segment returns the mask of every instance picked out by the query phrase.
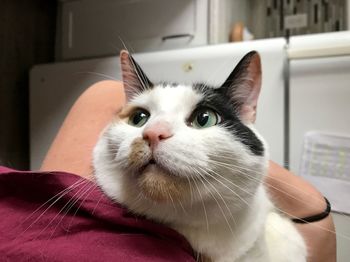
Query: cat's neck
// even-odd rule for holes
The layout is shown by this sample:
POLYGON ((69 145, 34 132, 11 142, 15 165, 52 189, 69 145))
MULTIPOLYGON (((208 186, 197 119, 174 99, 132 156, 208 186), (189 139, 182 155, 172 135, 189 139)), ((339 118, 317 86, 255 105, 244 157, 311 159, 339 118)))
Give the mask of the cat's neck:
POLYGON ((251 202, 249 207, 243 209, 239 212, 236 212, 233 219, 224 219, 208 225, 193 225, 184 223, 180 223, 172 225, 175 229, 186 237, 194 249, 204 254, 209 257, 215 258, 215 261, 220 261, 220 257, 231 257, 235 261, 253 249, 266 250, 264 238, 265 228, 265 224, 267 213, 271 210, 272 206, 262 185, 261 185, 251 202))

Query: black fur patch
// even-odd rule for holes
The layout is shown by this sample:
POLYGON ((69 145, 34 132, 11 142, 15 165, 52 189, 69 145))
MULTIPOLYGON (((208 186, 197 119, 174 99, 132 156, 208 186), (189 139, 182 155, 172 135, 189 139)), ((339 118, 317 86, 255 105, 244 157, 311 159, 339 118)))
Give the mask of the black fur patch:
POLYGON ((247 146, 252 153, 259 156, 263 156, 264 152, 264 148, 262 143, 252 130, 242 123, 239 118, 237 113, 237 109, 234 104, 232 104, 231 99, 227 94, 224 88, 216 88, 202 84, 193 85, 194 90, 204 95, 204 99, 198 103, 197 107, 201 107, 204 106, 209 107, 217 111, 217 113, 221 116, 222 120, 221 124, 231 132, 234 136, 239 138, 242 143, 247 146))

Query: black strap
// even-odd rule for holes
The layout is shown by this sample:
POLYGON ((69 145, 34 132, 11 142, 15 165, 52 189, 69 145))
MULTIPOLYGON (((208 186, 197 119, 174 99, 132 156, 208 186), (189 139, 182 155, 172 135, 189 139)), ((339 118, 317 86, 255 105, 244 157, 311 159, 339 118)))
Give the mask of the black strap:
POLYGON ((324 198, 327 205, 325 211, 316 215, 311 216, 303 218, 295 218, 291 220, 295 223, 305 224, 306 223, 310 223, 314 222, 319 221, 327 217, 329 214, 331 210, 331 206, 327 198, 325 196, 324 198))

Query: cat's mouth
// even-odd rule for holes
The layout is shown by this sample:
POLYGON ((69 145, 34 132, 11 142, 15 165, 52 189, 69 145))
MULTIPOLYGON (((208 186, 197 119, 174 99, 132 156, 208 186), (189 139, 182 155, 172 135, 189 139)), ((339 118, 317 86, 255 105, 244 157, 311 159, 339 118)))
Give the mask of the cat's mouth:
POLYGON ((148 160, 148 162, 140 172, 140 174, 137 178, 137 182, 141 190, 145 197, 155 202, 172 202, 173 200, 182 199, 188 190, 187 180, 173 174, 170 170, 165 167, 159 162, 154 159, 148 160))
POLYGON ((151 159, 148 163, 147 165, 156 165, 157 164, 155 160, 153 159, 151 159))
POLYGON ((144 163, 139 163, 138 166, 134 166, 130 163, 130 168, 133 172, 136 177, 138 177, 142 176, 146 173, 161 173, 166 176, 170 178, 179 179, 183 179, 185 176, 177 170, 175 165, 172 162, 174 161, 169 161, 169 159, 165 159, 160 156, 155 155, 151 153, 147 156, 143 157, 145 158, 143 162, 144 163))
POLYGON ((149 171, 156 172, 160 172, 167 175, 173 175, 171 171, 166 167, 163 165, 158 161, 157 161, 153 158, 152 158, 141 168, 140 173, 141 175, 145 173, 146 172, 151 172, 149 171))

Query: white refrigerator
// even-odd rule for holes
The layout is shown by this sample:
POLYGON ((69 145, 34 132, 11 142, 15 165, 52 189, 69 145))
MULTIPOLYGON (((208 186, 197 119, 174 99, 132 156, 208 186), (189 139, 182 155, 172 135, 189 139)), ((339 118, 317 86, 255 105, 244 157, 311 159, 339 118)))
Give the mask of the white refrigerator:
POLYGON ((288 50, 290 79, 289 92, 289 110, 288 114, 289 120, 289 157, 290 169, 310 182, 320 190, 331 202, 337 234, 337 250, 338 256, 337 261, 344 262, 349 261, 350 255, 350 138, 350 31, 344 32, 295 37, 291 38, 288 50))

